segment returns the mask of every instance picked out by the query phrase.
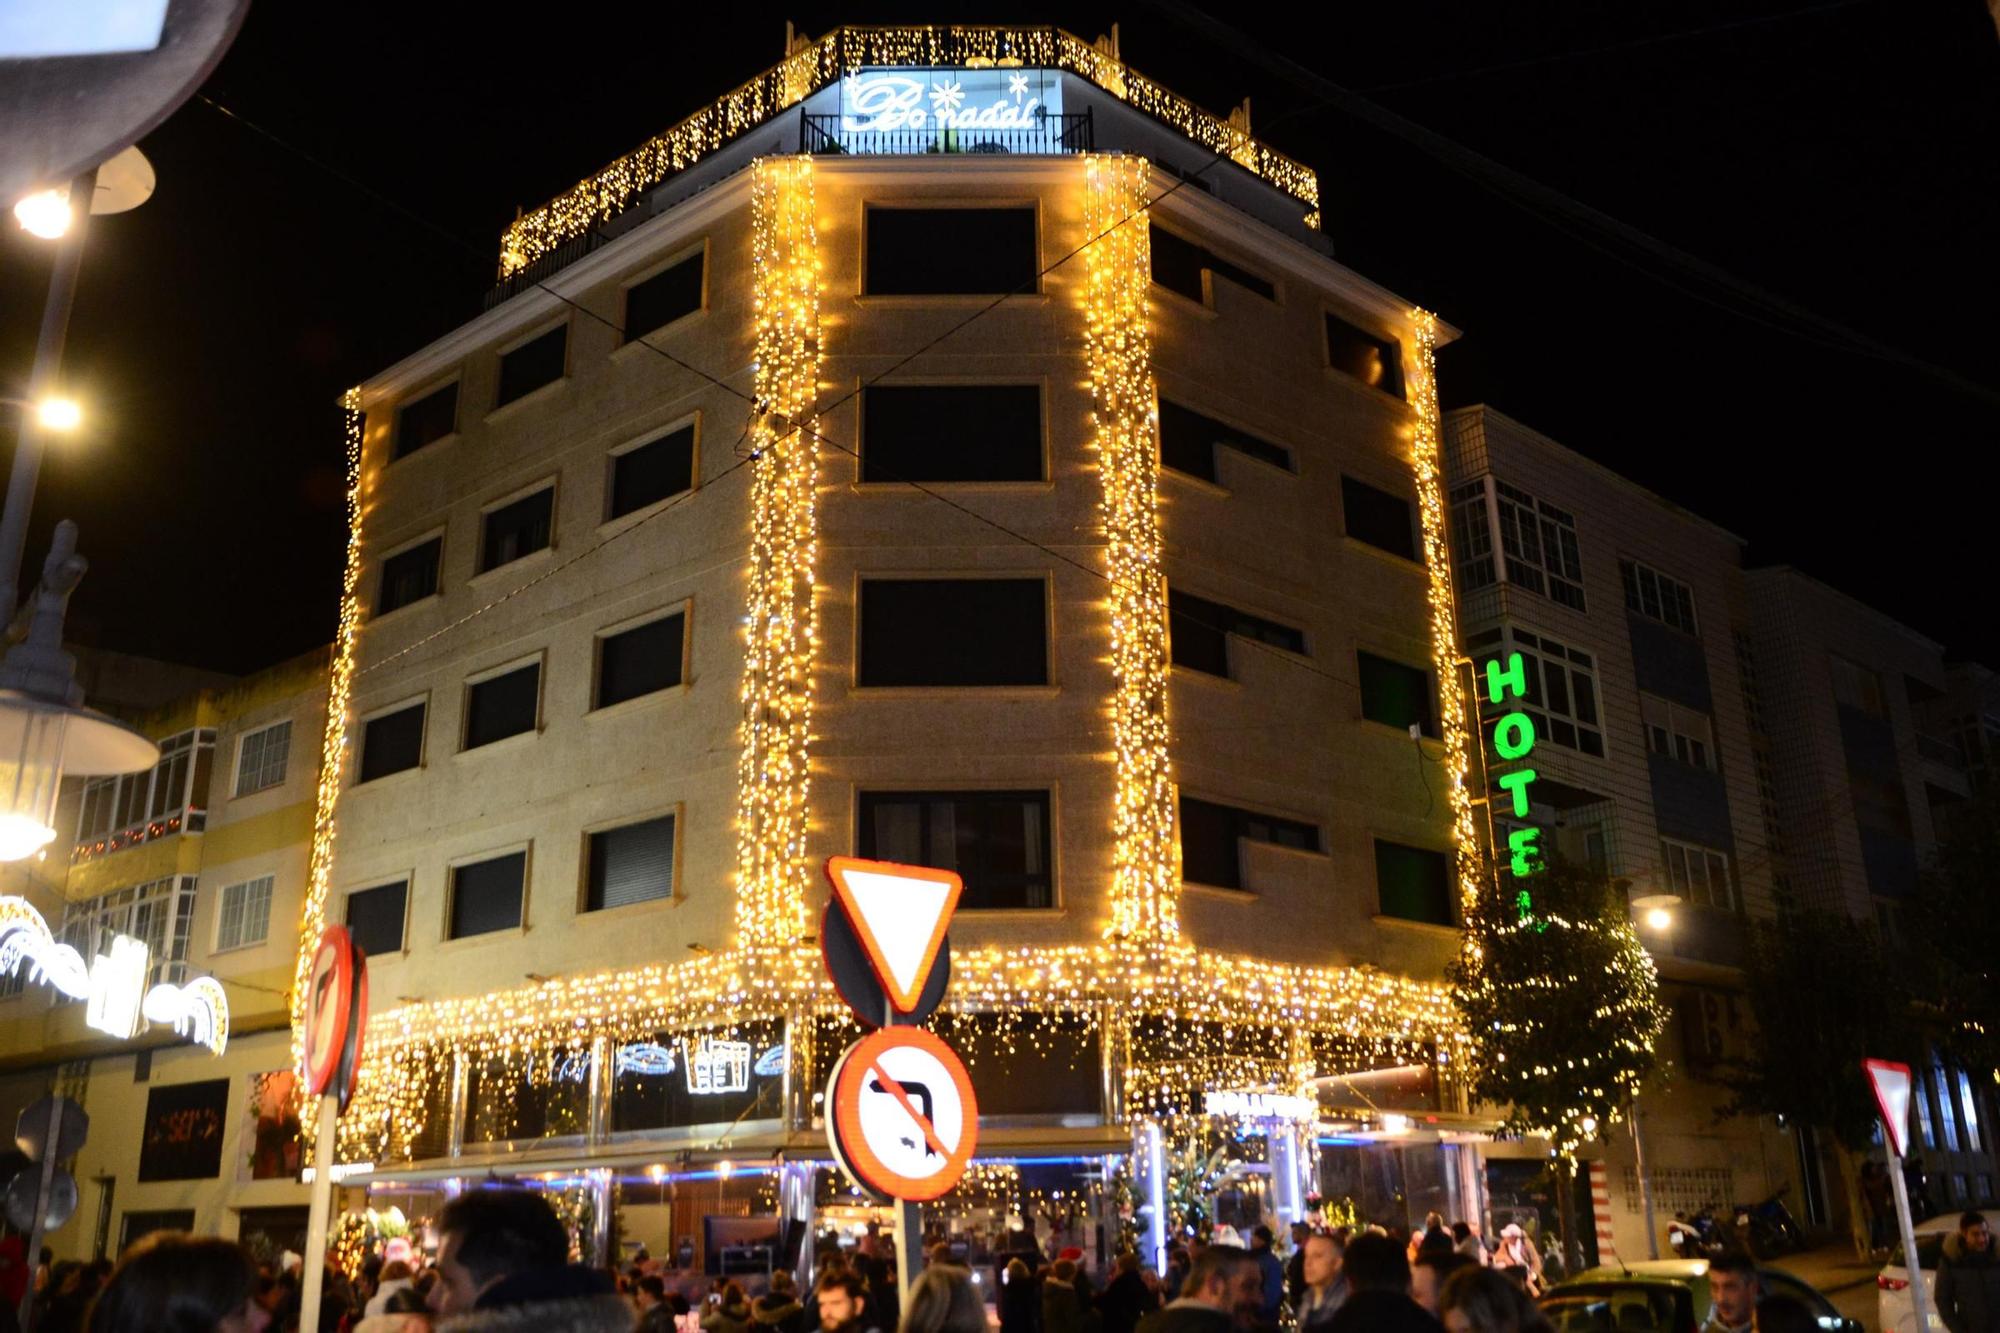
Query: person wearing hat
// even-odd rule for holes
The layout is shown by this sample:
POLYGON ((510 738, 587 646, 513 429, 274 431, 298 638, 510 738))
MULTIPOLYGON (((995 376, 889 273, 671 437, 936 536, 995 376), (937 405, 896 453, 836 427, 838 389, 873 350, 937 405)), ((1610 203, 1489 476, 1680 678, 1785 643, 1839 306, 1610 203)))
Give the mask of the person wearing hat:
POLYGON ((1542 1288, 1542 1260, 1534 1244, 1529 1241, 1523 1228, 1517 1223, 1510 1223, 1502 1229, 1500 1243, 1493 1260, 1493 1266, 1503 1270, 1520 1269, 1518 1276, 1523 1287, 1530 1296, 1540 1296, 1542 1288))

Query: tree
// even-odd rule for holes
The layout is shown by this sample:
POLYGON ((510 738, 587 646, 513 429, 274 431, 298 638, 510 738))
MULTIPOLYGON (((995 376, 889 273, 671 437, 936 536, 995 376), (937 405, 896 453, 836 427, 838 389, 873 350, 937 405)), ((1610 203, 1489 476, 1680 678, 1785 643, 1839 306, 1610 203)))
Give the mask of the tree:
POLYGON ((1927 870, 1905 918, 1913 964, 1908 973, 1916 997, 1940 1024, 1940 1045, 1954 1062, 1974 1070, 2000 1071, 2000 783, 1988 783, 1940 820, 1940 845, 1934 862, 1927 870))
POLYGON ((1573 1271, 1580 1258, 1571 1212, 1576 1151, 1620 1119, 1658 1062, 1654 1047, 1666 1023, 1654 967, 1628 920, 1625 902, 1607 878, 1587 867, 1553 860, 1526 875, 1487 877, 1492 888, 1479 896, 1468 915, 1464 948, 1447 975, 1475 1050, 1474 1096, 1510 1108, 1507 1129, 1549 1138, 1558 1175, 1566 1257, 1573 1271))
POLYGON ((1917 1063, 1923 1044, 1901 971, 1887 957, 1873 928, 1842 915, 1818 910, 1791 912, 1778 921, 1752 922, 1746 964, 1746 996, 1753 1020, 1749 1059, 1723 1078, 1734 1095, 1721 1114, 1772 1114, 1828 1133, 1835 1144, 1858 1255, 1866 1256, 1868 1245, 1859 1181, 1860 1158, 1872 1145, 1878 1113, 1860 1062, 1869 1057, 1917 1063))

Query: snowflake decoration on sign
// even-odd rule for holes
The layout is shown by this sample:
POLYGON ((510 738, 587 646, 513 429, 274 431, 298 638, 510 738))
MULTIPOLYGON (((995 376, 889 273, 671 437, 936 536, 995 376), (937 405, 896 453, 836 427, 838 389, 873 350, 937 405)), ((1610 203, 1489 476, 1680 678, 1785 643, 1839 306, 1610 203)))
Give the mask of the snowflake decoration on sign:
POLYGON ((948 113, 957 111, 964 98, 964 91, 960 82, 956 80, 951 80, 932 88, 930 92, 934 113, 948 113))
POLYGON ((1009 76, 1009 92, 1017 101, 1026 96, 1029 90, 1029 82, 1027 76, 1023 74, 1017 73, 1009 76))

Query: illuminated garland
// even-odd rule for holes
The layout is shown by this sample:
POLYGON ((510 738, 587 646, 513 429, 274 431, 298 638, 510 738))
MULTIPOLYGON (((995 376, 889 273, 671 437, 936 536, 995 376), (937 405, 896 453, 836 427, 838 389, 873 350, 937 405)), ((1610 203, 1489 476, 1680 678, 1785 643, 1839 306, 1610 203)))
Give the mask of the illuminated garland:
POLYGON ((739 772, 738 939, 744 948, 785 947, 807 932, 808 749, 816 639, 814 584, 817 547, 817 445, 814 416, 819 370, 818 271, 811 158, 778 156, 756 162, 752 190, 756 417, 753 423, 752 544, 742 696, 743 718, 739 772))
POLYGON ((1216 117, 1130 69, 1110 53, 1058 29, 940 26, 914 27, 845 27, 799 45, 782 63, 743 84, 540 207, 520 217, 503 233, 499 273, 503 279, 631 206, 645 190, 690 167, 777 114, 860 67, 976 67, 1005 63, 1063 70, 1083 77, 1208 149, 1229 158, 1306 205, 1308 226, 1319 226, 1317 177, 1311 169, 1256 141, 1243 127, 1216 117))
POLYGON ((1179 855, 1168 745, 1166 606, 1157 492, 1157 415, 1148 322, 1150 243, 1145 211, 1150 165, 1140 157, 1092 155, 1086 159, 1085 350, 1092 383, 1102 520, 1106 541, 1113 679, 1112 733, 1117 773, 1109 936, 1138 943, 1167 943, 1178 939, 1179 855))

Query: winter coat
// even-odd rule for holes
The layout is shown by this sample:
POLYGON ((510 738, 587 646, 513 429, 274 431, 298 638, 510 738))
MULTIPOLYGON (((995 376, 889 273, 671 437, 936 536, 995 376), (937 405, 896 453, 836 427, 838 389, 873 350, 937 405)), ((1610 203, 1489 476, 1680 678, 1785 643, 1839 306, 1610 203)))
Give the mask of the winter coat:
POLYGON ((1945 1238, 1935 1280, 1935 1300, 1941 1318, 1950 1333, 2000 1333, 2000 1245, 1990 1244, 1984 1252, 1967 1250, 1960 1232, 1953 1232, 1945 1238))
POLYGON ((632 1306, 621 1296, 610 1294, 585 1296, 480 1310, 442 1320, 435 1325, 435 1333, 630 1333, 635 1322, 632 1306))
POLYGON ((1328 1333, 1441 1333, 1442 1326, 1437 1319, 1401 1291, 1365 1290, 1351 1295, 1324 1327, 1328 1333))
POLYGON ((1231 1333, 1234 1323, 1231 1313, 1189 1298, 1173 1301, 1162 1309, 1142 1319, 1138 1327, 1138 1333, 1231 1333))
POLYGON ((364 1308, 364 1315, 371 1316, 387 1313, 390 1300, 397 1292, 413 1287, 413 1278, 397 1278, 384 1281, 374 1296, 369 1299, 364 1308))
POLYGON ((1008 1283, 1000 1287, 999 1312, 1001 1333, 1038 1333, 1040 1316, 1040 1294, 1032 1276, 1017 1283, 1008 1283))
POLYGON ((699 1324, 704 1333, 748 1333, 753 1311, 746 1303, 726 1306, 712 1306, 701 1314, 699 1324))
POLYGON ((1085 1333, 1085 1306, 1076 1287, 1051 1275, 1042 1282, 1042 1333, 1085 1333))
POLYGON ((793 1296, 768 1293, 752 1301, 750 1317, 753 1333, 802 1333, 804 1308, 793 1296))
POLYGON ((1285 1279, 1284 1266, 1271 1249, 1260 1247, 1251 1251, 1258 1265, 1262 1278, 1263 1303, 1261 1313, 1262 1321, 1267 1324, 1275 1323, 1285 1294, 1285 1279))
POLYGON ((1102 1317, 1102 1333, 1133 1333, 1140 1319, 1158 1307, 1158 1296, 1149 1289, 1137 1271, 1121 1273, 1108 1284, 1105 1291, 1097 1300, 1097 1307, 1102 1317))

